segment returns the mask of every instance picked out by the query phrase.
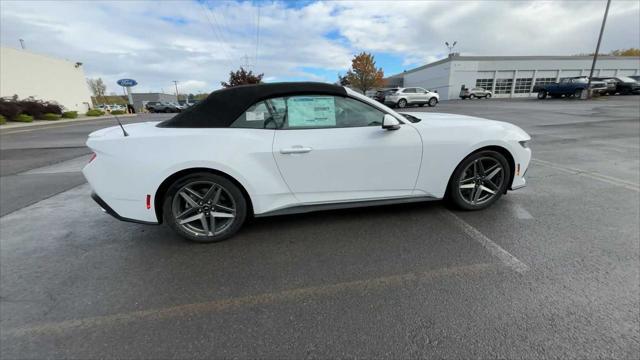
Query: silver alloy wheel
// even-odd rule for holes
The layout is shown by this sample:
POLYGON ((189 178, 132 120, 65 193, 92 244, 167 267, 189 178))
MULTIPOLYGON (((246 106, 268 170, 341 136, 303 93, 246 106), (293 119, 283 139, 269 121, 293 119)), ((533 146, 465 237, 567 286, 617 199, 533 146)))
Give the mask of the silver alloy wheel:
POLYGON ((436 105, 437 101, 435 97, 432 97, 429 101, 429 105, 430 107, 434 107, 436 105))
POLYGON ((219 184, 209 181, 196 181, 185 185, 179 189, 173 199, 172 206, 172 210, 176 225, 188 232, 198 236, 212 236, 217 235, 225 231, 234 223, 236 214, 236 203, 229 191, 219 184))
POLYGON ((494 198, 499 192, 505 180, 505 173, 502 164, 496 159, 492 157, 486 156, 475 160, 466 167, 462 173, 458 188, 461 198, 467 203, 475 206, 483 204, 494 198))

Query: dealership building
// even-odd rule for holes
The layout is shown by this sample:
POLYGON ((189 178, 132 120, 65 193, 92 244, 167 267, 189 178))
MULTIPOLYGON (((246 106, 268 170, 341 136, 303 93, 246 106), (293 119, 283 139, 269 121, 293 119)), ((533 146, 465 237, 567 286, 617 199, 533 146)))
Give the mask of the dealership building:
POLYGON ((33 96, 36 100, 53 101, 63 106, 67 110, 85 112, 91 103, 91 97, 84 74, 82 63, 78 62, 55 58, 22 50, 0 46, 0 97, 11 97, 16 95, 21 99, 33 96))
MULTIPOLYGON (((441 100, 454 99, 458 97, 462 87, 470 88, 479 87, 491 90, 495 97, 527 97, 537 95, 533 91, 535 85, 556 82, 564 78, 589 75, 593 57, 589 56, 461 56, 457 54, 453 54, 446 58, 387 78, 387 87, 420 87, 434 91, 438 91, 441 100)), ((599 56, 596 65, 594 76, 619 76, 640 75, 640 57, 599 56)))

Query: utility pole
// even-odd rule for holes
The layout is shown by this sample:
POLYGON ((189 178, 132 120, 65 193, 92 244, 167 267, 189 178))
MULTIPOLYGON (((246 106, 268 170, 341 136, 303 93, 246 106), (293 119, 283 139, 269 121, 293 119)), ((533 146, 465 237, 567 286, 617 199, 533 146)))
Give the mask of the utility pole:
POLYGON ((23 39, 19 39, 19 41, 21 45, 22 50, 25 50, 26 49, 25 42, 23 39))
POLYGON ((605 11, 598 39, 595 53, 594 54, 593 60, 588 81, 587 92, 587 98, 591 98, 592 94, 591 89, 591 83, 599 51, 603 34, 608 13, 611 1, 612 0, 607 0, 606 8, 605 11))
POLYGON ((173 82, 175 86, 176 96, 176 101, 179 101, 179 97, 177 85, 178 81, 174 80, 173 82))

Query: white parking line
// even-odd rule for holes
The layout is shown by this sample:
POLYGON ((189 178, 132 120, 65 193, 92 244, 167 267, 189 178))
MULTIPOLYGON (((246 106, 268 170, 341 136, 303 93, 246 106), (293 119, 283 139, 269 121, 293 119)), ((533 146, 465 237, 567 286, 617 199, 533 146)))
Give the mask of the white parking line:
POLYGON ((505 265, 518 273, 522 274, 528 271, 529 267, 507 251, 469 224, 449 210, 445 210, 440 212, 446 219, 456 224, 467 235, 478 242, 489 251, 492 255, 496 257, 505 265))
POLYGON ((640 192, 640 184, 625 180, 597 173, 569 167, 564 166, 550 162, 538 159, 532 159, 532 162, 558 170, 569 174, 576 175, 607 183, 613 185, 619 186, 633 191, 640 192))

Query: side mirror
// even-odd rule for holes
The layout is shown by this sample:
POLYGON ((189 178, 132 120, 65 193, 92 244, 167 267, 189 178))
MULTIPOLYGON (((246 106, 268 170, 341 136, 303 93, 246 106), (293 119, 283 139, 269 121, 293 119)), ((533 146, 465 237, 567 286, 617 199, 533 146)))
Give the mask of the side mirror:
POLYGON ((400 129, 400 122, 394 117, 388 114, 385 114, 383 120, 382 124, 382 128, 386 130, 396 130, 400 129))

